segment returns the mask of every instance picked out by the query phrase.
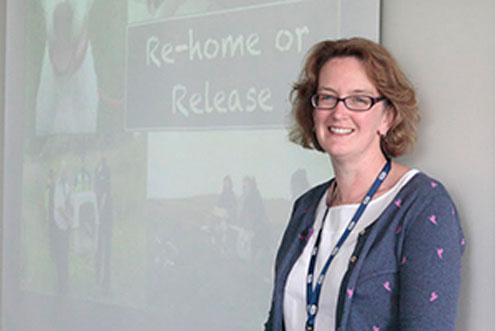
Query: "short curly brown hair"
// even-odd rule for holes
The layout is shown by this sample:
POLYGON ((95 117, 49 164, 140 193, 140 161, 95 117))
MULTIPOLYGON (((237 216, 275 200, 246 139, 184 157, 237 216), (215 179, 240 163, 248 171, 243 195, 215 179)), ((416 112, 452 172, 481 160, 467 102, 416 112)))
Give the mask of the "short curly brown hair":
POLYGON ((314 109, 309 98, 317 91, 319 73, 324 64, 335 57, 354 57, 361 61, 368 77, 375 86, 379 93, 386 98, 388 110, 393 111, 393 121, 387 134, 381 138, 381 148, 388 157, 396 157, 404 154, 414 143, 416 139, 416 127, 419 120, 419 115, 416 96, 413 87, 399 67, 396 61, 384 47, 372 41, 362 38, 353 38, 328 41, 322 41, 313 46, 307 55, 305 63, 298 80, 293 86, 290 96, 294 124, 290 129, 289 136, 290 140, 306 148, 311 148, 324 152, 318 141, 314 132, 313 113, 314 109))

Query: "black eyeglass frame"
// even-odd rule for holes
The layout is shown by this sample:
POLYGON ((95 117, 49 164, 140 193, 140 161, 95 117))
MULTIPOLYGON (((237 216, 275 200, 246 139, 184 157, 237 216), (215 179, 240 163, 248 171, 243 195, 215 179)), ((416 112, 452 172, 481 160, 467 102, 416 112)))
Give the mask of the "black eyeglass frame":
POLYGON ((331 95, 326 95, 335 98, 336 102, 333 107, 322 107, 316 105, 317 99, 321 94, 315 93, 310 99, 312 106, 317 110, 332 110, 337 107, 338 103, 342 101, 346 108, 351 111, 358 112, 364 112, 369 110, 374 107, 374 105, 382 101, 387 100, 385 96, 374 97, 366 95, 350 95, 342 98, 331 95), (365 109, 350 108, 346 100, 356 97, 363 97, 368 99, 372 102, 369 107, 365 109))

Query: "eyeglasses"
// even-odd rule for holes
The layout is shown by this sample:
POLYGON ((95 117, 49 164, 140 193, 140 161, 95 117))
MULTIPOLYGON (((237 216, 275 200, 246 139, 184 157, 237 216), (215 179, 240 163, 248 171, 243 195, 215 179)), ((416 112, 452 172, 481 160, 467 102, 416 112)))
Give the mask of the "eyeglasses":
POLYGON ((358 112, 362 111, 366 111, 372 108, 376 103, 386 100, 385 96, 373 97, 365 95, 352 95, 341 98, 333 95, 325 94, 321 94, 317 93, 310 98, 312 106, 316 109, 323 110, 331 110, 335 108, 340 101, 342 101, 347 109, 358 112))

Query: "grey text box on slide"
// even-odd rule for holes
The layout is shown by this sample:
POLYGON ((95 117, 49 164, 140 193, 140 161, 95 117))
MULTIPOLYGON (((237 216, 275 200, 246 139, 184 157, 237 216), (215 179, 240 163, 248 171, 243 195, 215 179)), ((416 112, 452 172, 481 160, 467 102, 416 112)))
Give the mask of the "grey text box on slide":
POLYGON ((127 34, 126 93, 126 127, 130 130, 173 130, 196 129, 263 128, 282 127, 286 125, 290 108, 288 96, 292 83, 296 80, 304 55, 310 46, 319 40, 336 37, 339 33, 339 1, 309 0, 254 7, 243 10, 233 10, 145 23, 129 26, 127 34))

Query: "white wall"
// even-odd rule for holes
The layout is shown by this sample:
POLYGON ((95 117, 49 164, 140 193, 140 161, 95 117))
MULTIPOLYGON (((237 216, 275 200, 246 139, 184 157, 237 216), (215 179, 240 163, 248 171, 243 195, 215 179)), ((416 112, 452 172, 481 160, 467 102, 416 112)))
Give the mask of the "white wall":
POLYGON ((418 142, 415 151, 403 160, 440 179, 444 182, 458 206, 468 245, 463 260, 463 280, 458 330, 494 330, 495 321, 494 290, 494 260, 494 217, 494 163, 495 157, 494 134, 495 113, 494 94, 495 89, 494 82, 494 2, 490 0, 445 0, 429 1, 383 0, 382 25, 382 42, 398 59, 417 89, 420 102, 422 120, 418 134, 418 142))

